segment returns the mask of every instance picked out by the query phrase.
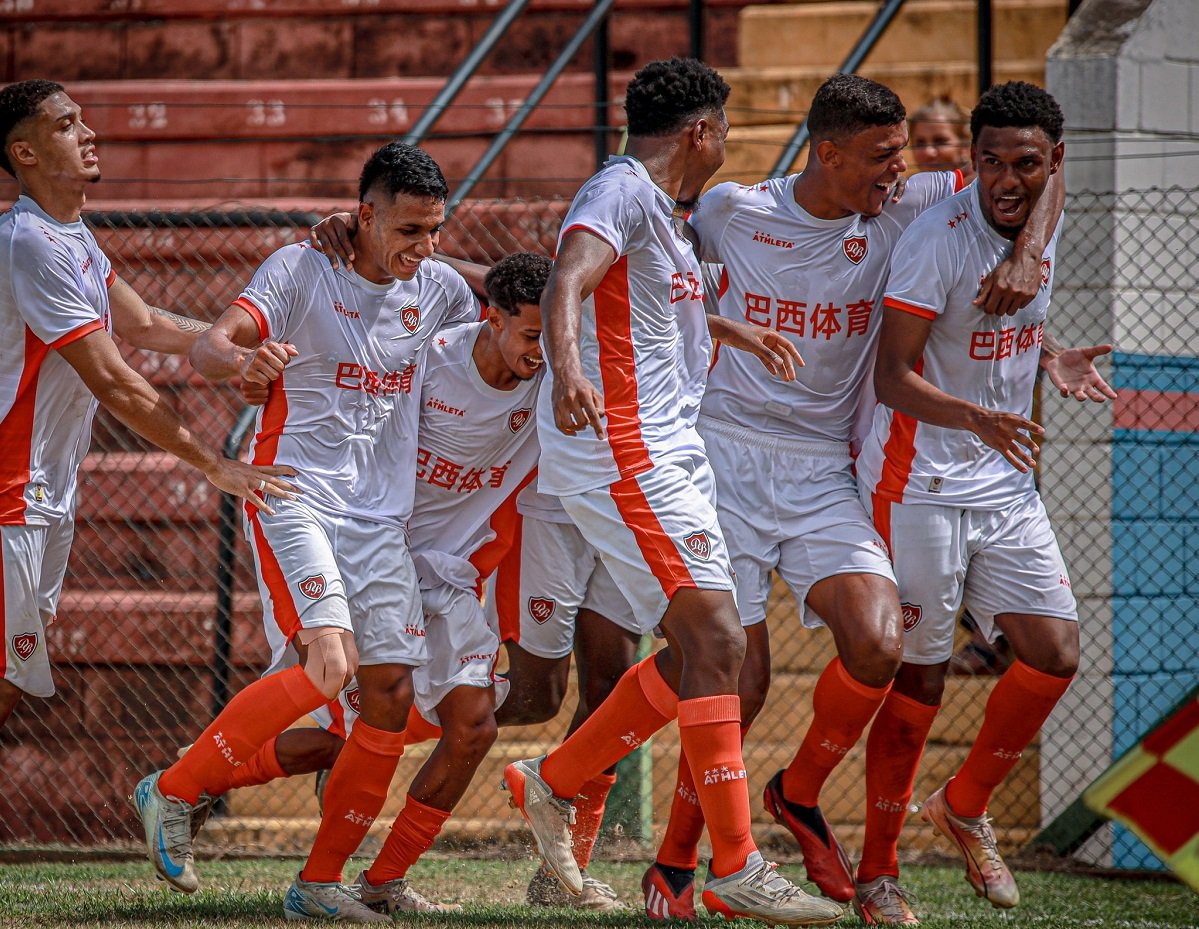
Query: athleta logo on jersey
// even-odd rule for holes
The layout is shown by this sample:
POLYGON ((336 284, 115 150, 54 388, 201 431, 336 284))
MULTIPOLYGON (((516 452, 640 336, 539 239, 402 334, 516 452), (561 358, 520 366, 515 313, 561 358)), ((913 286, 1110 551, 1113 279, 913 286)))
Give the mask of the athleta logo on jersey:
POLYGON ((903 627, 906 632, 910 631, 918 625, 922 617, 922 606, 905 602, 901 604, 903 627))
POLYGON ((846 257, 855 265, 860 264, 862 260, 866 257, 868 249, 868 242, 866 236, 860 235, 848 236, 842 240, 842 245, 843 251, 846 257))
POLYGON ((707 561, 711 554, 711 544, 707 533, 701 530, 688 536, 683 539, 683 545, 694 555, 701 560, 707 561))
POLYGON ((13 650, 17 657, 23 662, 28 660, 36 650, 38 638, 37 633, 25 633, 13 636, 11 642, 13 650))
POLYGON ((529 613, 537 623, 543 624, 551 618, 556 608, 556 604, 555 600, 549 598, 535 597, 531 597, 528 602, 529 613))
POLYGON ((345 694, 345 699, 348 706, 356 713, 360 713, 361 699, 361 693, 359 688, 356 687, 345 694))
POLYGON ((768 233, 756 230, 751 241, 763 243, 770 246, 787 249, 794 249, 794 242, 785 240, 777 239, 768 233))
POLYGON ((303 595, 310 599, 316 600, 324 595, 326 588, 326 581, 322 574, 316 574, 306 578, 299 583, 298 588, 303 595))
POLYGON ((510 431, 514 434, 518 432, 524 427, 531 417, 531 408, 523 408, 512 411, 509 418, 508 425, 510 431))
POLYGON ((405 329, 410 333, 414 333, 418 327, 420 322, 420 312, 419 307, 414 306, 404 308, 401 312, 401 322, 405 329))

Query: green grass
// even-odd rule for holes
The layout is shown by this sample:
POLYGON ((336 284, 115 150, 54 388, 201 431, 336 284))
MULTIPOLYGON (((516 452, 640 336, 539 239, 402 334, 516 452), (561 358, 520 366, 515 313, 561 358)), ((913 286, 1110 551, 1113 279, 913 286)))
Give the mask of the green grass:
MULTIPOLYGON (((190 898, 167 891, 145 862, 30 863, 0 865, 0 927, 19 929, 38 927, 116 926, 131 929, 166 926, 231 927, 242 929, 282 925, 281 896, 301 863, 294 859, 200 861, 202 890, 190 898)), ((1000 913, 976 898, 957 868, 912 865, 904 870, 904 883, 918 895, 917 908, 927 929, 1036 926, 1150 929, 1199 926, 1199 896, 1180 884, 1161 881, 1120 880, 1031 871, 1017 873, 1024 903, 1015 910, 1000 913)), ((521 905, 533 862, 442 857, 422 861, 411 873, 414 884, 429 898, 463 903, 465 912, 448 916, 408 918, 403 923, 436 929, 552 929, 556 927, 616 927, 650 925, 639 908, 619 915, 584 915, 566 910, 534 910, 521 905)), ((627 902, 640 906, 639 881, 645 865, 631 862, 596 862, 590 870, 613 886, 627 902)), ((801 877, 798 865, 783 865, 783 872, 793 878, 801 877)), ((721 920, 703 918, 700 927, 725 926, 721 920)), ((861 925, 851 914, 842 925, 861 925)), ((346 878, 355 876, 352 863, 346 878)))

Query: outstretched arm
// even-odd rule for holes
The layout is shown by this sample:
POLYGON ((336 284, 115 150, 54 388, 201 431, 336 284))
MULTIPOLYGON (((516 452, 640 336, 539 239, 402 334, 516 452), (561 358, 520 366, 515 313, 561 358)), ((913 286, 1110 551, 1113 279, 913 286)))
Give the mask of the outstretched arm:
POLYGON ((1080 401, 1089 400, 1102 403, 1109 399, 1116 400, 1117 394, 1100 375, 1094 364, 1094 359, 1112 351, 1113 346, 1109 344, 1071 348, 1066 348, 1050 335, 1046 333, 1039 362, 1063 398, 1071 396, 1080 401))
POLYGON ((188 355, 198 336, 210 328, 211 324, 147 305, 131 287, 118 277, 113 283, 108 292, 114 332, 120 339, 136 348, 176 355, 188 355))
POLYGON ((732 348, 747 352, 757 357, 771 374, 788 382, 796 379, 795 368, 804 366, 804 362, 798 350, 791 341, 773 329, 757 326, 741 321, 731 320, 717 313, 707 312, 709 334, 712 338, 732 348))

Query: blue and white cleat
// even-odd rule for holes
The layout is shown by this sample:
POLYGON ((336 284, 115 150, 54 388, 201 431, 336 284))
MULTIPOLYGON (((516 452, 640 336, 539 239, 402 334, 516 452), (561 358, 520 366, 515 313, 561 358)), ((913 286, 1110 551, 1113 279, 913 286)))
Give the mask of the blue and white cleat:
POLYGON ((140 816, 145 830, 147 850, 158 875, 173 889, 188 894, 195 892, 200 884, 195 871, 192 844, 193 806, 184 801, 165 798, 157 787, 162 770, 144 777, 137 785, 132 798, 132 803, 140 816))
POLYGON ((306 920, 313 919, 360 923, 393 921, 389 915, 372 909, 362 902, 352 889, 338 882, 308 882, 298 875, 284 897, 283 912, 287 920, 306 920))

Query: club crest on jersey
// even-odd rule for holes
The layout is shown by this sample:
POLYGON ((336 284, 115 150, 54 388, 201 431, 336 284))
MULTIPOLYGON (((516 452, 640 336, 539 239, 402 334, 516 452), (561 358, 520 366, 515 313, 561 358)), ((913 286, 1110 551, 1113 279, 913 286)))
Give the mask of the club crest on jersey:
POLYGON ((511 412, 508 423, 508 427, 513 434, 517 433, 524 427, 531 417, 531 408, 521 408, 511 412))
POLYGON ((551 618, 556 608, 556 601, 550 598, 536 597, 531 597, 528 602, 529 613, 537 623, 543 624, 551 618))
POLYGON ((901 606, 903 625, 905 632, 910 631, 918 625, 922 617, 922 606, 906 602, 902 602, 901 606))
POLYGON ((1043 258, 1041 265, 1041 286, 1048 286, 1051 278, 1051 260, 1048 258, 1043 258))
POLYGON ((37 645, 38 637, 36 633, 30 632, 13 636, 11 643, 14 652, 21 661, 27 661, 35 652, 37 645))
POLYGON ((698 558, 705 561, 709 559, 711 552, 711 544, 708 535, 702 530, 691 534, 683 539, 683 545, 694 555, 698 558))
POLYGON ((320 599, 326 591, 326 582, 323 574, 316 574, 306 578, 299 583, 298 588, 303 595, 308 598, 314 600, 320 599))
POLYGON ((420 312, 419 307, 414 306, 404 308, 401 312, 401 322, 405 329, 410 333, 414 333, 418 328, 420 321, 420 312))
POLYGON ((868 242, 866 236, 862 235, 846 236, 842 242, 843 251, 846 257, 855 265, 860 264, 862 260, 866 257, 868 249, 868 242))
POLYGON ((356 713, 360 713, 361 701, 361 693, 359 688, 357 687, 345 693, 345 700, 348 706, 356 713))

